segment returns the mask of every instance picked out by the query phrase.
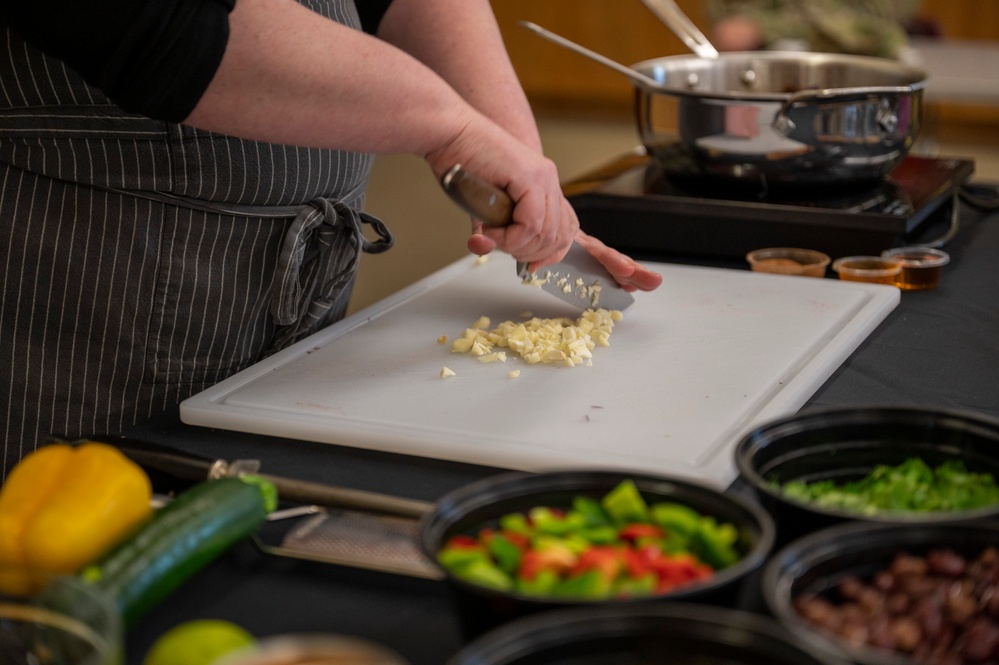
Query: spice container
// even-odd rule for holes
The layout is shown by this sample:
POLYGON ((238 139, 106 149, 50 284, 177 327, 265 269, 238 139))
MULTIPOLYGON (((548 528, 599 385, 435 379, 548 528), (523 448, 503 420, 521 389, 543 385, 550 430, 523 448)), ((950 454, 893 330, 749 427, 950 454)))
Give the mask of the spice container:
POLYGON ((941 250, 925 247, 901 247, 882 251, 882 257, 901 262, 902 269, 896 277, 894 282, 896 286, 903 290, 927 290, 935 288, 939 281, 943 266, 949 262, 949 255, 941 250))
POLYGON ((895 283, 896 277, 902 272, 902 264, 897 260, 875 256, 851 256, 838 259, 832 263, 833 270, 837 272, 840 279, 846 281, 864 282, 891 285, 895 283))
POLYGON ((796 248, 765 248, 749 252, 745 257, 753 271, 779 274, 818 277, 823 277, 830 262, 830 256, 815 250, 796 248))

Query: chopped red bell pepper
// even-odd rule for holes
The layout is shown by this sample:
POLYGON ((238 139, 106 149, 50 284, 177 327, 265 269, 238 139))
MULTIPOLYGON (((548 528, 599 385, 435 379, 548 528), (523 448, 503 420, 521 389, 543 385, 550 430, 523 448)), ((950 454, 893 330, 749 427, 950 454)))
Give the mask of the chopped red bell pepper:
POLYGON ((593 570, 598 571, 604 579, 613 580, 618 576, 623 566, 622 550, 612 546, 592 546, 580 555, 577 562, 570 572, 570 577, 593 570))
POLYGON ((523 551, 530 547, 530 538, 526 535, 510 530, 503 530, 502 533, 507 540, 523 551))
POLYGON ((577 563, 578 557, 567 548, 563 547, 552 547, 540 550, 528 550, 523 554, 518 572, 519 576, 532 581, 541 570, 550 570, 561 573, 569 570, 577 563))
POLYGON ((665 538, 667 534, 663 529, 656 525, 647 523, 633 523, 625 526, 620 529, 618 534, 621 539, 632 542, 645 538, 660 539, 665 538))
POLYGON ((483 549, 483 546, 479 539, 466 535, 454 535, 446 542, 445 547, 449 548, 470 549, 483 549))

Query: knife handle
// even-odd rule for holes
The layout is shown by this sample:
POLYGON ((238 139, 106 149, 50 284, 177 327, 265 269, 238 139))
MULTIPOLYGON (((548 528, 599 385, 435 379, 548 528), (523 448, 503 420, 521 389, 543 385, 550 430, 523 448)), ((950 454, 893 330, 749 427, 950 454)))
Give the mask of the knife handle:
POLYGON ((216 460, 138 439, 107 435, 88 436, 87 440, 103 442, 116 447, 124 454, 146 471, 152 483, 154 492, 165 494, 177 493, 211 477, 218 466, 226 463, 221 460, 216 460))
POLYGON ((507 192, 466 171, 459 164, 452 167, 441 177, 441 185, 452 200, 475 218, 490 226, 505 226, 511 224, 514 202, 507 192))

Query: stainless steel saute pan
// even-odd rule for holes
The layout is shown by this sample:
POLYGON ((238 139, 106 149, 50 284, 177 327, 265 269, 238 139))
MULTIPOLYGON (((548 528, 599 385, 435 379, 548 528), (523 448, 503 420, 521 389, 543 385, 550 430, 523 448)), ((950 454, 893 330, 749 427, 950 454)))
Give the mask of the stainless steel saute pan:
POLYGON ((772 183, 817 183, 874 180, 884 177, 905 158, 918 135, 922 119, 922 95, 928 81, 925 72, 888 59, 823 53, 783 52, 720 53, 717 57, 670 56, 649 60, 625 67, 533 24, 524 25, 548 39, 621 72, 624 68, 635 87, 637 129, 644 145, 668 171, 686 175, 710 175, 743 180, 765 180, 772 183))

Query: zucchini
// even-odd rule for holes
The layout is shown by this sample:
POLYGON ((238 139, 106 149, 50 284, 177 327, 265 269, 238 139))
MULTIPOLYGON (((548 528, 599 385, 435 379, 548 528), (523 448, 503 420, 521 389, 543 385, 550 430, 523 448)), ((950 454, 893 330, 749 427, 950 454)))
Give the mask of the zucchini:
POLYGON ((155 513, 152 519, 130 538, 121 543, 104 557, 81 573, 84 580, 108 594, 115 600, 126 626, 130 626, 186 580, 237 542, 252 534, 277 505, 276 489, 269 481, 254 475, 205 481, 190 488, 155 513))

